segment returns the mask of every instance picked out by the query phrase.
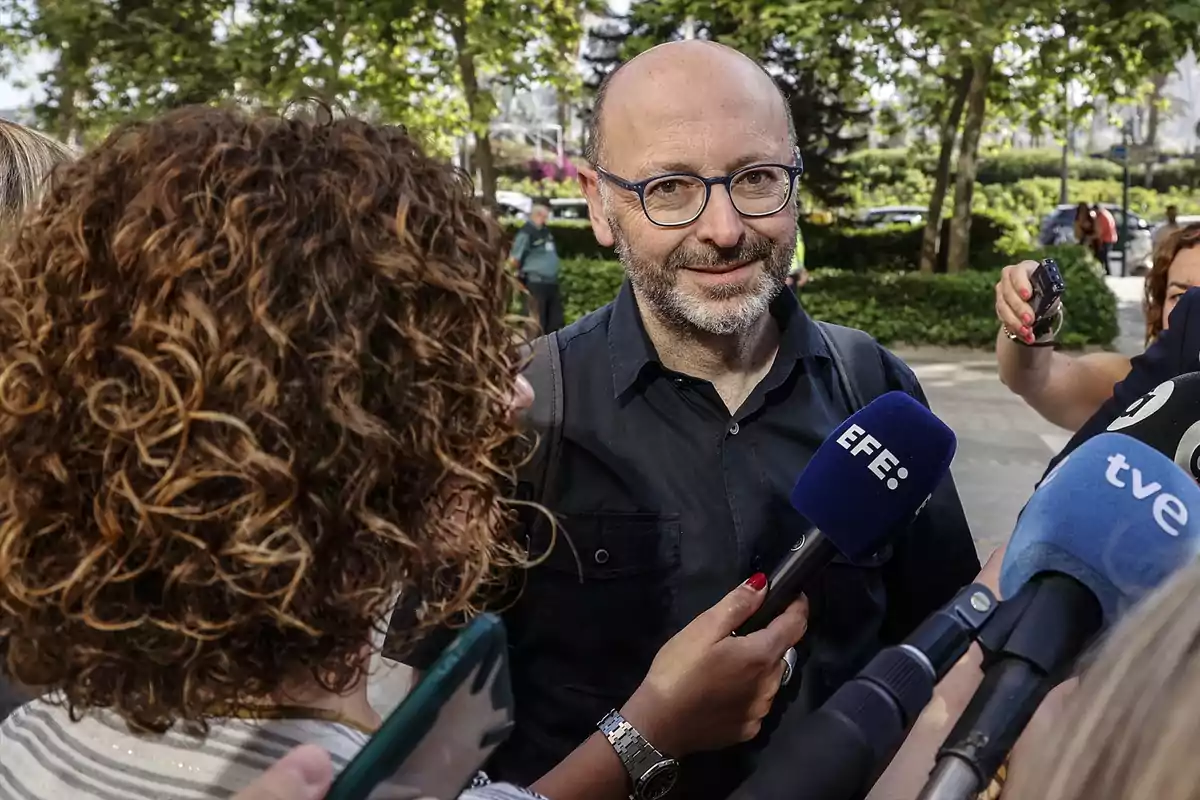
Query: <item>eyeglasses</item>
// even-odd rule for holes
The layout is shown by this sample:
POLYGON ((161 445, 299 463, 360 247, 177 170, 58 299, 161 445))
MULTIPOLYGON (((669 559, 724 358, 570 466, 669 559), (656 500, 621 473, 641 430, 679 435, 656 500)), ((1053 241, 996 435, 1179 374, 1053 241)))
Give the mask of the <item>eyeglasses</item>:
POLYGON ((638 194, 644 212, 651 223, 661 227, 678 227, 687 225, 699 218, 707 206, 713 186, 722 185, 727 189, 733 206, 740 215, 751 218, 770 216, 782 210, 791 198, 795 182, 804 172, 802 160, 797 150, 794 165, 772 164, 756 164, 741 168, 728 175, 706 178, 690 173, 671 173, 636 182, 625 180, 595 165, 596 172, 604 179, 620 188, 638 194))

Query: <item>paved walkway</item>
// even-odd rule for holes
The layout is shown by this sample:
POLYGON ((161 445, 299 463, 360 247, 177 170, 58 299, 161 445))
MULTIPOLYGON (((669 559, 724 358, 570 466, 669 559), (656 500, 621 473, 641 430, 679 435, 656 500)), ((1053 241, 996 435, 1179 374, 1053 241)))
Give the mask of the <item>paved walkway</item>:
MULTIPOLYGON (((958 448, 952 469, 982 557, 1008 538, 1017 516, 1051 457, 1067 443, 1070 433, 1042 419, 1000 383, 993 354, 987 351, 954 351, 937 349, 897 350, 916 372, 935 412, 957 433, 958 448)), ((1108 281, 1118 298, 1121 335, 1116 343, 1120 351, 1133 355, 1142 350, 1141 278, 1113 278, 1108 281)))

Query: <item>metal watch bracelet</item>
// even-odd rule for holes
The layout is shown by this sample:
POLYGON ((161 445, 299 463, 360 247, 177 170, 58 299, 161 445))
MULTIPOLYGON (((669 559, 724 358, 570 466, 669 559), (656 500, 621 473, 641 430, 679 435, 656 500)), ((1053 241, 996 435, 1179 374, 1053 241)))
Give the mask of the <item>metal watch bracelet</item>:
POLYGON ((1063 326, 1065 315, 1065 308, 1060 301, 1050 315, 1034 324, 1033 329, 1035 340, 1031 343, 1026 341, 1018 335, 1011 332, 1006 326, 1002 326, 1003 333, 1011 340, 1023 346, 1030 347, 1047 347, 1055 345, 1057 336, 1063 326))
POLYGON ((679 762, 661 753, 649 742, 616 710, 612 710, 597 725, 620 759, 631 781, 630 800, 661 800, 669 795, 677 783, 679 772, 679 762))

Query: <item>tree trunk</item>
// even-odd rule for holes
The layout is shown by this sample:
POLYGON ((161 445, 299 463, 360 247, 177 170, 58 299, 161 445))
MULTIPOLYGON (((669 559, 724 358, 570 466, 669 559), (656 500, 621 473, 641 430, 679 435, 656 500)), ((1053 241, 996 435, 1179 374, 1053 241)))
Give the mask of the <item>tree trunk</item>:
POLYGON ((957 169, 954 208, 954 215, 951 220, 947 272, 963 272, 968 266, 970 237, 972 196, 977 171, 979 143, 986 114, 987 97, 994 56, 992 51, 973 56, 973 71, 966 102, 966 113, 957 169))
POLYGON ((1167 81, 1167 75, 1160 74, 1153 77, 1152 82, 1153 89, 1149 102, 1146 131, 1143 143, 1148 151, 1144 175, 1144 186, 1152 189, 1156 156, 1154 152, 1156 148, 1160 121, 1160 105, 1163 91, 1167 81))
POLYGON ((481 95, 473 52, 468 41, 466 12, 465 5, 460 3, 452 13, 451 32, 455 46, 457 63, 475 142, 473 162, 479 169, 482 200, 487 207, 495 209, 497 176, 489 129, 490 120, 486 112, 487 105, 481 95))
POLYGON ((941 214, 949 184, 953 152, 972 75, 972 70, 969 62, 964 68, 962 75, 956 80, 947 79, 947 89, 954 92, 954 98, 942 125, 940 136, 940 148, 938 164, 923 236, 920 258, 920 271, 932 273, 935 267, 940 239, 941 214))

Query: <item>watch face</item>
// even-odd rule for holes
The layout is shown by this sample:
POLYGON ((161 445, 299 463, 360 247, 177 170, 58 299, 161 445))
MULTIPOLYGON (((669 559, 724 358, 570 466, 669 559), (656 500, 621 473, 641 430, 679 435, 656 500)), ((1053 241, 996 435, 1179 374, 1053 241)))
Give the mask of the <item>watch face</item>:
POLYGON ((679 763, 672 759, 667 759, 654 765, 639 779, 636 794, 637 800, 661 800, 669 795, 677 782, 679 771, 679 763))

